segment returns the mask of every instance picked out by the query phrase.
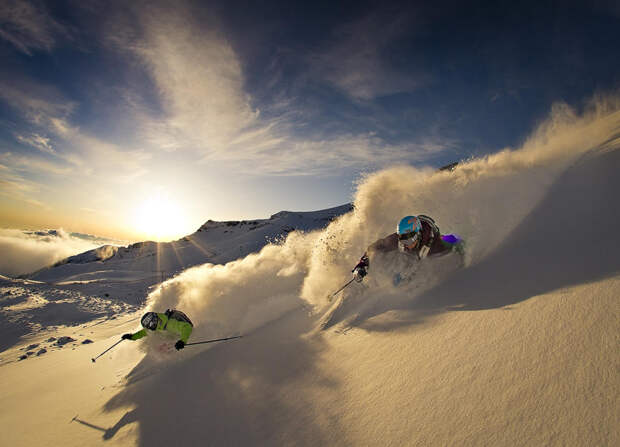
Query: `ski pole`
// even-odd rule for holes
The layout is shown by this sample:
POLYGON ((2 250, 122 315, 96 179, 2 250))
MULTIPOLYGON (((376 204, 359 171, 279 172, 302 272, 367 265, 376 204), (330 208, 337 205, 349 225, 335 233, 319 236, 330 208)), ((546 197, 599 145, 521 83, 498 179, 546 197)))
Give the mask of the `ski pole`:
POLYGON ((121 339, 109 348, 96 357, 91 359, 93 363, 100 357, 102 356, 116 346, 124 340, 122 339, 121 339))
POLYGON ((217 339, 208 340, 204 341, 190 343, 186 343, 185 346, 193 345, 210 343, 228 340, 240 338, 244 337, 241 335, 238 336, 235 336, 217 339))
POLYGON ((343 290, 356 279, 354 277, 343 286, 331 295, 328 295, 328 300, 331 301, 339 292, 343 290))

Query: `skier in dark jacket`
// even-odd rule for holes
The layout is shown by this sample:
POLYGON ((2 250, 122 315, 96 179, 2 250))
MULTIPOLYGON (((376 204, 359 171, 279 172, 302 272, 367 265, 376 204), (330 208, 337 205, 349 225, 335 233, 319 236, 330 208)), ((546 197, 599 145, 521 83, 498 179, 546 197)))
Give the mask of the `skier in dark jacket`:
POLYGON ((181 338, 176 342, 175 347, 178 350, 183 349, 189 338, 193 329, 193 324, 183 312, 173 309, 169 309, 164 313, 148 312, 142 317, 141 322, 143 329, 133 334, 129 333, 122 336, 122 340, 137 340, 147 335, 147 330, 165 332, 177 335, 181 338))
POLYGON ((464 241, 455 234, 441 235, 439 228, 431 217, 424 215, 417 216, 407 216, 400 220, 396 232, 376 241, 370 245, 352 272, 356 281, 361 282, 367 274, 370 262, 370 257, 379 252, 389 252, 398 250, 416 257, 420 260, 430 256, 438 256, 456 252, 462 255, 464 248, 464 241))

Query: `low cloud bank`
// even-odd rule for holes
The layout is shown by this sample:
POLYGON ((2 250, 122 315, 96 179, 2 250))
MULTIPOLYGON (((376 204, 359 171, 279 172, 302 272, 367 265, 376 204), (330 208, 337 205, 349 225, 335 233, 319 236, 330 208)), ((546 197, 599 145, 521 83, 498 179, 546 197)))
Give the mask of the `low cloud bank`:
POLYGON ((27 231, 14 229, 0 229, 0 274, 11 276, 23 275, 51 265, 67 257, 93 249, 105 244, 114 244, 115 242, 100 238, 96 236, 76 233, 68 233, 62 229, 56 230, 27 231))
MULTIPOLYGON (((292 308, 305 305, 310 312, 325 309, 328 294, 336 290, 351 278, 351 269, 370 243, 395 231, 397 221, 407 214, 427 214, 434 217, 443 233, 456 232, 467 241, 466 266, 475 265, 495 251, 544 198, 558 177, 587 152, 620 149, 620 100, 615 96, 595 99, 585 112, 578 113, 565 105, 555 105, 550 116, 518 150, 506 149, 486 157, 462 163, 454 172, 437 172, 433 169, 398 166, 372 174, 361 180, 355 196, 355 210, 331 223, 325 230, 306 234, 292 232, 283 244, 266 246, 261 252, 225 265, 206 265, 190 269, 166 283, 149 296, 149 308, 161 311, 172 307, 184 310, 196 324, 193 339, 224 336, 249 331, 278 318, 292 308)), ((396 289, 390 286, 389 274, 381 275, 376 263, 364 285, 379 291, 382 300, 388 298, 394 301, 411 300, 441 279, 441 274, 431 269, 426 282, 415 281, 409 286, 396 289)))

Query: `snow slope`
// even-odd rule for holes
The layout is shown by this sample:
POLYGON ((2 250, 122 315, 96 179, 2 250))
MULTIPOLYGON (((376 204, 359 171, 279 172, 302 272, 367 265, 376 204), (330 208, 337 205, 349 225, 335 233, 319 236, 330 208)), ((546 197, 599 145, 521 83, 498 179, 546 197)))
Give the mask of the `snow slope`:
POLYGON ((286 241, 224 265, 203 264, 185 270, 149 293, 146 310, 174 306, 185 310, 196 325, 190 341, 244 332, 245 338, 220 344, 191 346, 179 352, 161 350, 165 341, 152 336, 136 343, 125 342, 93 364, 90 359, 116 342, 121 333, 138 328, 136 318, 145 310, 123 312, 115 321, 100 319, 101 324, 57 328, 58 335, 72 335, 77 340, 42 356, 15 363, 20 345, 0 354, 11 361, 0 367, 1 426, 20 428, 4 433, 8 445, 31 445, 42 440, 49 445, 507 445, 620 445, 620 358, 618 354, 620 317, 620 203, 616 197, 620 187, 620 112, 603 108, 580 117, 554 116, 519 149, 462 164, 453 173, 399 167, 372 174, 359 185, 354 211, 334 220, 324 231, 290 234, 286 241), (396 219, 415 211, 432 215, 444 231, 458 231, 469 242, 466 267, 448 272, 437 259, 418 266, 413 281, 394 288, 390 274, 408 265, 388 259, 374 261, 364 283, 351 285, 332 326, 322 332, 317 326, 329 306, 326 296, 350 277, 350 270, 367 244, 393 230, 396 219), (80 345, 86 335, 95 343, 80 345))

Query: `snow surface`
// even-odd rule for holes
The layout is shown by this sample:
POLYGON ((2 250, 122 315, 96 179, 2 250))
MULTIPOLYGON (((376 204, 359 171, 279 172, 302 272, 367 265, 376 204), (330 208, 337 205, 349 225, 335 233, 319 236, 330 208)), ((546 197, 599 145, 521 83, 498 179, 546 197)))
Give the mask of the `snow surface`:
MULTIPOLYGON (((90 316, 68 315, 67 323, 26 333, 0 355, 1 426, 8 427, 2 440, 8 445, 311 445, 620 445, 620 357, 617 353, 620 339, 620 201, 616 200, 620 185, 620 113, 600 108, 583 116, 554 115, 520 149, 461 164, 451 173, 400 166, 370 175, 358 187, 353 212, 343 214, 322 230, 290 233, 286 240, 225 264, 196 264, 149 290, 145 306, 112 296, 95 302, 78 287, 2 278, 0 285, 3 318, 35 316, 53 302, 71 301, 90 316), (421 212, 433 216, 444 232, 457 232, 468 241, 466 265, 458 269, 450 256, 413 265, 399 256, 374 259, 365 282, 348 287, 326 330, 319 327, 331 305, 326 296, 349 280, 352 267, 370 242, 390 232, 401 215, 421 212), (163 310, 169 306, 184 310, 196 324, 190 342, 242 333, 244 338, 218 344, 190 346, 179 353, 170 348, 172 341, 151 336, 137 342, 124 342, 94 362, 90 360, 118 341, 120 334, 138 329, 138 318, 147 309, 163 310), (396 270, 411 277, 395 288, 391 279, 396 270), (57 342, 62 336, 74 339, 60 347, 57 342)), ((143 293, 131 278, 147 264, 141 257, 153 247, 145 243, 129 256, 141 269, 119 257, 117 268, 107 269, 114 257, 89 270, 71 262, 37 275, 61 272, 54 282, 89 281, 79 287, 100 287, 126 270, 125 292, 143 293)), ((239 248, 240 239, 200 246, 223 257, 239 248)), ((199 233, 226 235, 227 224, 207 223, 199 233)))

